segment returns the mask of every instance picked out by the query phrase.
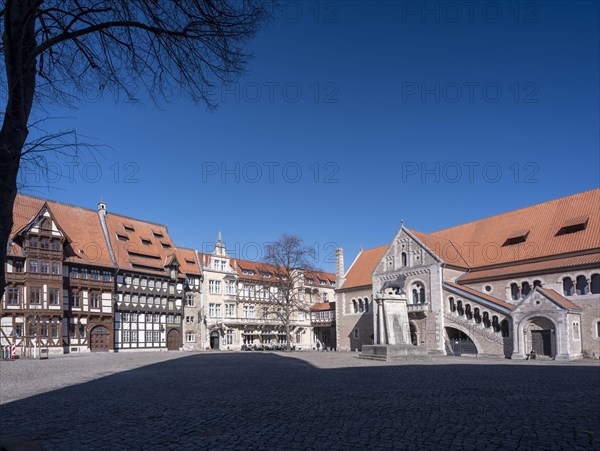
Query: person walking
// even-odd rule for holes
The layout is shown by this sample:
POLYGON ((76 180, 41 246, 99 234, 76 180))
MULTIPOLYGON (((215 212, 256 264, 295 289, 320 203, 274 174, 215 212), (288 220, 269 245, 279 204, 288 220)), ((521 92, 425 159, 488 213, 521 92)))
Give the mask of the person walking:
POLYGON ((316 342, 317 351, 319 352, 320 351, 321 343, 319 339, 317 339, 316 342))

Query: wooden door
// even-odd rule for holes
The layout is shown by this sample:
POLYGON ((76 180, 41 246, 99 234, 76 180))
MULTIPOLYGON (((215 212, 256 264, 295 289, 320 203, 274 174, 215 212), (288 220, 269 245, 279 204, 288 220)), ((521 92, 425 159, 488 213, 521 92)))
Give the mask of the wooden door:
POLYGON ((95 326, 90 333, 90 347, 91 351, 98 351, 105 352, 109 350, 109 340, 110 334, 107 328, 103 326, 95 326))
POLYGON ((173 329, 168 332, 167 337, 167 349, 170 350, 179 350, 181 344, 180 334, 178 330, 174 329, 173 329))

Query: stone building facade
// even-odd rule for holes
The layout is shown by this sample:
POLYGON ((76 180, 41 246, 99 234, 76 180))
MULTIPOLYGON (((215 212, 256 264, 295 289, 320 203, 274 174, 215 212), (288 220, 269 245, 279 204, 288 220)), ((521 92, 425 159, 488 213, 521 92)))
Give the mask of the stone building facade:
POLYGON ((372 298, 385 281, 395 279, 401 273, 406 276, 405 291, 409 300, 408 312, 413 343, 426 346, 430 354, 476 355, 504 356, 508 358, 544 357, 559 359, 577 359, 586 356, 600 355, 600 190, 597 189, 431 233, 425 233, 402 226, 390 244, 379 248, 362 251, 345 275, 346 279, 337 291, 337 326, 339 347, 343 350, 354 350, 373 341, 372 309, 356 312, 355 302, 372 298))

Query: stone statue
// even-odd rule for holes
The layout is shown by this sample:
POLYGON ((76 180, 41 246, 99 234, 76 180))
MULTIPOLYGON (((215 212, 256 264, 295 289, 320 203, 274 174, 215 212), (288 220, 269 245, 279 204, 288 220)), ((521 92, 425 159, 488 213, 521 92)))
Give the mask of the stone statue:
POLYGON ((384 293, 387 288, 391 288, 394 290, 394 294, 398 295, 399 294, 405 294, 403 289, 405 284, 406 277, 404 273, 400 273, 396 279, 391 281, 385 281, 379 293, 384 293))

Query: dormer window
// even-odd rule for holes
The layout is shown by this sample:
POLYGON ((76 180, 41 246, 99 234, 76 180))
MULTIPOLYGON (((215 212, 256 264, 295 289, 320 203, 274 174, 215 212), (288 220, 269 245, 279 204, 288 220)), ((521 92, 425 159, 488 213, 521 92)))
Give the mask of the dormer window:
POLYGON ((127 235, 117 233, 116 235, 118 240, 123 241, 129 241, 129 239, 127 235))
POLYGON ((326 283, 326 281, 324 280, 319 279, 319 281, 321 285, 325 285, 326 283))
POLYGON ((185 259, 185 262, 188 264, 193 265, 195 262, 194 261, 189 259, 185 259))
POLYGON ((161 240, 161 246, 164 248, 171 248, 171 245, 169 243, 163 242, 161 240))
POLYGON ((572 218, 566 221, 555 235, 558 236, 569 234, 581 231, 586 229, 588 224, 589 218, 588 216, 579 216, 581 217, 572 218))
POLYGON ((313 279, 307 278, 306 281, 308 284, 313 284, 313 279))
POLYGON ((518 244, 526 241, 530 232, 529 229, 521 229, 519 230, 513 231, 507 238, 505 242, 504 241, 503 246, 506 246, 518 244))
POLYGON ((154 236, 154 237, 159 238, 163 238, 164 236, 162 232, 161 231, 153 230, 152 231, 152 232, 154 236))
POLYGON ((127 233, 131 233, 135 232, 135 230, 132 224, 123 224, 124 230, 127 233))
POLYGON ((140 238, 142 244, 145 245, 151 245, 151 240, 143 238, 140 238))

